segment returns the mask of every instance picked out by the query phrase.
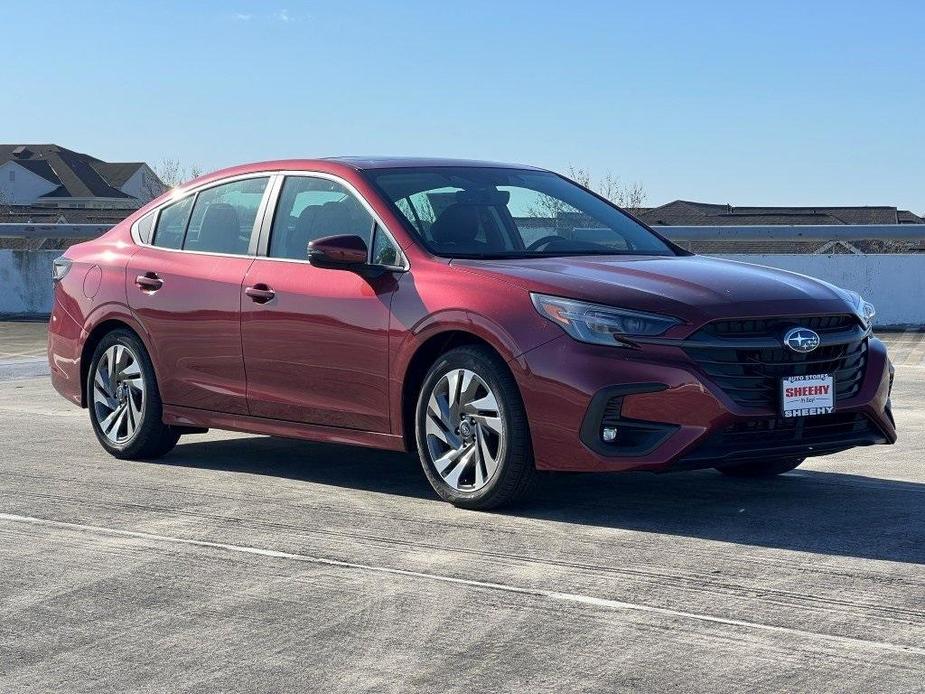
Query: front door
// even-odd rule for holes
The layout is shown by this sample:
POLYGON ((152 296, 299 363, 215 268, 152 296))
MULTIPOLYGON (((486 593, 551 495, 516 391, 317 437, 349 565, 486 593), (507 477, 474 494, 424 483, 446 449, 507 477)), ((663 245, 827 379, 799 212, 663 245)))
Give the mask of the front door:
POLYGON ((247 414, 246 387, 240 328, 241 287, 246 272, 254 260, 252 239, 257 215, 267 188, 268 176, 243 179, 205 189, 160 209, 151 246, 141 246, 129 261, 126 270, 126 287, 129 305, 148 334, 152 343, 160 393, 163 403, 226 413, 247 414))
POLYGON ((351 272, 316 268, 308 263, 308 242, 329 235, 356 234, 371 244, 375 224, 366 206, 340 182, 321 177, 295 175, 284 178, 264 257, 258 257, 247 271, 242 290, 242 338, 247 377, 247 396, 250 413, 254 416, 387 433, 390 425, 388 404, 389 328, 390 304, 397 283, 391 272, 369 280, 351 272))

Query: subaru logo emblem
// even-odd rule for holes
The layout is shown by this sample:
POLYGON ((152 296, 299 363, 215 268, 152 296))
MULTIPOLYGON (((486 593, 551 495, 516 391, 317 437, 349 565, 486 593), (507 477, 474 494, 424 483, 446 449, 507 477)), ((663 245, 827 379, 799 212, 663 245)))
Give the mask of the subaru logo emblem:
POLYGON ((792 350, 799 353, 808 353, 816 349, 820 344, 820 338, 818 334, 812 330, 801 327, 790 329, 785 335, 783 341, 786 346, 792 350))

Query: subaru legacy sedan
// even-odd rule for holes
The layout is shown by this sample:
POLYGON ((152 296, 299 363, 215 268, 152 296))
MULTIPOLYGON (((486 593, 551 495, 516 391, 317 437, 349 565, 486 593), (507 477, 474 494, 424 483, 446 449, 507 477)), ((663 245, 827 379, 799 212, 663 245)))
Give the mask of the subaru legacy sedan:
POLYGON ((440 497, 463 508, 488 509, 523 496, 540 471, 672 471, 711 467, 734 477, 772 476, 794 469, 806 458, 897 439, 890 403, 893 371, 884 346, 870 331, 875 309, 857 294, 799 274, 691 254, 594 193, 551 171, 523 166, 448 160, 342 158, 255 163, 210 174, 163 195, 96 240, 74 246, 54 263, 54 302, 48 345, 53 385, 65 398, 87 409, 99 443, 116 458, 153 459, 168 453, 182 436, 215 428, 418 453, 426 477, 440 497))

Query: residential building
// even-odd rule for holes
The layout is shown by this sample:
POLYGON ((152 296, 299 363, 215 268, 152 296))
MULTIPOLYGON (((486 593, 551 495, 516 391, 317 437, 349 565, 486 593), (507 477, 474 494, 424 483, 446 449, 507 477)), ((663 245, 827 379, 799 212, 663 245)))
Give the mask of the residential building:
POLYGON ((111 163, 52 144, 0 144, 0 222, 41 223, 116 223, 168 188, 148 165, 142 162, 127 162, 111 163))

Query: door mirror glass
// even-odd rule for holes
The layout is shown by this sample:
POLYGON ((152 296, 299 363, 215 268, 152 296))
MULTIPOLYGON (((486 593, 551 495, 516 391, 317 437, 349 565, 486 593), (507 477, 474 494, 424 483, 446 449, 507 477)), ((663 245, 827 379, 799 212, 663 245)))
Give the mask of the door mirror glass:
POLYGON ((338 235, 325 237, 311 241, 308 245, 309 251, 308 255, 310 263, 314 266, 329 269, 341 269, 353 271, 359 271, 367 266, 368 254, 368 247, 365 240, 355 235, 338 235))

